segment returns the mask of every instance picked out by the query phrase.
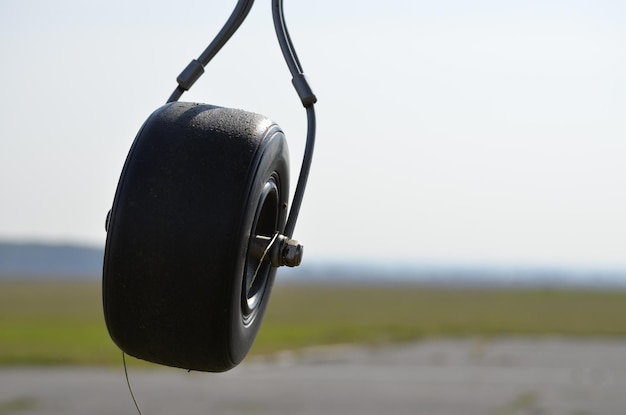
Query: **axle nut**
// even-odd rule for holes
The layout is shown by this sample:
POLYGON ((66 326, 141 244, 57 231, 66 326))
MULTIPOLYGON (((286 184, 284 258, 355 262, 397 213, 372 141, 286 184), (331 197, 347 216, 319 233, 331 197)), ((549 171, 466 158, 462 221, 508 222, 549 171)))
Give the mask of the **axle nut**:
POLYGON ((301 264, 303 253, 303 245, 299 244, 296 240, 287 239, 284 243, 281 250, 282 264, 291 267, 295 267, 301 264))

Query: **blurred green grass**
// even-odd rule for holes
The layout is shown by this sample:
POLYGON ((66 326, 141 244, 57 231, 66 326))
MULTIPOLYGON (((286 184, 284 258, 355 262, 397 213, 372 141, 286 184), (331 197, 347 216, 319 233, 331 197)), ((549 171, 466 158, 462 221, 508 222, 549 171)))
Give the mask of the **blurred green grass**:
MULTIPOLYGON (((268 354, 283 350, 319 345, 350 343, 382 344, 411 341, 427 337, 447 337, 528 335, 533 336, 554 335, 580 337, 605 337, 626 336, 626 292, 580 291, 528 289, 464 289, 411 286, 331 286, 279 285, 274 290, 262 327, 251 354, 268 354)), ((120 361, 120 352, 108 337, 102 313, 101 288, 99 282, 1 282, 0 287, 0 365, 37 364, 117 365, 120 361)))

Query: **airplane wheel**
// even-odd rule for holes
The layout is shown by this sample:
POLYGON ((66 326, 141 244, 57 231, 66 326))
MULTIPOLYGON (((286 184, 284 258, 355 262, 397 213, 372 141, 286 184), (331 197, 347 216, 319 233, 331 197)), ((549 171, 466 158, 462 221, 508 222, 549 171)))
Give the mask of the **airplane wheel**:
POLYGON ((289 173, 287 144, 281 129, 263 116, 242 111, 198 104, 173 102, 155 111, 141 129, 132 146, 121 175, 111 212, 108 219, 103 278, 103 299, 106 324, 113 340, 127 354, 156 363, 193 370, 220 372, 232 368, 244 358, 256 337, 268 301, 276 270, 258 247, 260 241, 267 241, 283 231, 287 210, 289 173))

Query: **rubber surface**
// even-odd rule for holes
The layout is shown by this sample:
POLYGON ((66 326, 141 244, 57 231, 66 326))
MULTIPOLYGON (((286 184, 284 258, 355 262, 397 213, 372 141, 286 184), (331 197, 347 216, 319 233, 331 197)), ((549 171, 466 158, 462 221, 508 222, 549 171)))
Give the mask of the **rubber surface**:
POLYGON ((113 340, 127 354, 156 363, 193 370, 220 372, 232 368, 245 357, 259 329, 276 270, 270 266, 262 267, 260 296, 254 312, 244 317, 245 281, 251 272, 247 253, 251 235, 259 217, 260 205, 270 182, 272 186, 269 221, 274 231, 282 231, 285 221, 288 193, 288 152, 285 137, 278 126, 263 116, 243 111, 198 104, 175 102, 161 107, 150 116, 134 141, 122 172, 111 213, 106 243, 103 276, 103 301, 106 324, 113 340))

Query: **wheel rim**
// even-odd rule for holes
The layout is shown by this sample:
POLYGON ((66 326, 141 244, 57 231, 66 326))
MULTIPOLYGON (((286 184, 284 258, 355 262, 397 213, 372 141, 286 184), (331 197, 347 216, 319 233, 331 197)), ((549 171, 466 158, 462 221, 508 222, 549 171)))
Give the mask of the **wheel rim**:
POLYGON ((268 283, 272 267, 268 248, 279 230, 279 193, 276 175, 272 175, 263 187, 257 207, 248 245, 242 288, 241 307, 243 321, 245 325, 250 325, 254 320, 262 302, 268 283))

